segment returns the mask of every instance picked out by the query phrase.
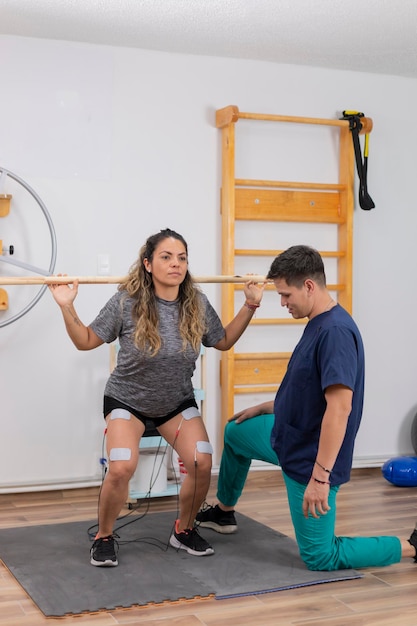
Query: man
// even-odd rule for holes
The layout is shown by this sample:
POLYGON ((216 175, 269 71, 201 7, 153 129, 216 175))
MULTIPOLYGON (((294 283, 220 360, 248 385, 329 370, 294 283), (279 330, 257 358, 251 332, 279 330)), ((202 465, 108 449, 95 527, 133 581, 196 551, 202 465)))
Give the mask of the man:
POLYGON ((360 332, 350 315, 332 299, 327 289, 323 262, 319 253, 310 247, 300 245, 289 248, 273 261, 267 277, 272 279, 283 305, 295 319, 308 318, 306 328, 290 359, 287 371, 273 402, 267 402, 237 413, 226 426, 217 493, 219 504, 201 510, 196 518, 200 525, 226 534, 237 531, 234 508, 242 491, 252 458, 282 466, 292 520, 301 557, 310 570, 331 570, 389 565, 411 556, 417 563, 417 528, 408 540, 395 537, 335 537, 336 497, 340 486, 349 481, 355 440, 362 416, 364 385, 364 352, 360 332))

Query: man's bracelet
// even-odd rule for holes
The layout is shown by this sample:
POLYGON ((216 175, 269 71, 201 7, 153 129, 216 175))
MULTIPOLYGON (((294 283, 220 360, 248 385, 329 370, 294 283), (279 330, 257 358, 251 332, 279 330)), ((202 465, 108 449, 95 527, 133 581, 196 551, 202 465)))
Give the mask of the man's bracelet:
POLYGON ((321 465, 316 459, 315 464, 319 467, 324 471, 329 474, 331 474, 332 470, 326 468, 322 465, 321 465))
POLYGON ((313 476, 312 475, 313 480, 319 484, 324 485, 330 485, 330 482, 326 481, 322 481, 318 479, 313 476))
POLYGON ((246 306, 249 310, 254 311, 261 306, 258 304, 252 304, 245 301, 244 306, 246 306))

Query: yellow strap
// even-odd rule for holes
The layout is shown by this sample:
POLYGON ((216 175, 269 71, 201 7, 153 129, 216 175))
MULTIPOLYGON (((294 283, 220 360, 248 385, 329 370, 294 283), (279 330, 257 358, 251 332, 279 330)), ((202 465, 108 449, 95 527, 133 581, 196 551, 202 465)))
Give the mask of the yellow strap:
POLYGON ((366 158, 368 157, 369 149, 369 134, 367 134, 365 135, 364 146, 364 157, 366 158))

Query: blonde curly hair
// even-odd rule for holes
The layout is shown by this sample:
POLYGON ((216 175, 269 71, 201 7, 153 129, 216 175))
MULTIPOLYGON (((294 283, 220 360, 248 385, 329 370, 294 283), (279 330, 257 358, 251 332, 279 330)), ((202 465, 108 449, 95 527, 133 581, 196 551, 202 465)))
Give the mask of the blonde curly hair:
MULTIPOLYGON (((141 249, 138 258, 131 267, 127 277, 119 286, 119 290, 124 291, 135 301, 133 306, 132 313, 136 324, 134 336, 135 345, 140 349, 148 351, 152 356, 156 355, 161 347, 162 343, 159 331, 159 319, 152 275, 146 271, 144 264, 145 259, 151 262, 156 248, 163 241, 168 238, 178 239, 184 246, 188 255, 188 245, 181 235, 167 228, 149 237, 141 249)), ((188 343, 195 352, 199 352, 203 335, 206 331, 203 306, 200 289, 195 284, 188 270, 186 275, 179 287, 179 330, 183 341, 182 351, 186 350, 188 343)))

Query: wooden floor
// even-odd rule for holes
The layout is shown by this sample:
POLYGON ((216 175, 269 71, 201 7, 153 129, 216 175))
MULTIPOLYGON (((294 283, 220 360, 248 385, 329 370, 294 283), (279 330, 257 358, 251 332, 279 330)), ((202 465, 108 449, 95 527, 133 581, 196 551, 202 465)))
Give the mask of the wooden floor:
MULTIPOLYGON (((362 570, 363 578, 349 581, 329 583, 310 587, 227 600, 204 599, 61 618, 45 618, 0 561, 0 626, 44 626, 48 624, 106 626, 124 625, 161 626, 175 625, 188 626, 245 626, 394 626, 417 626, 417 565, 410 559, 386 568, 362 570)), ((353 470, 352 481, 342 488, 338 497, 338 534, 391 534, 408 537, 417 519, 417 488, 398 488, 386 482, 379 469, 353 470)), ((77 490, 22 494, 0 495, 0 528, 94 519, 96 514, 97 488, 77 490)), ((239 506, 239 511, 289 536, 293 536, 282 478, 279 471, 252 471, 239 506)), ((152 511, 176 510, 175 498, 152 498, 152 511)), ((215 498, 216 476, 210 490, 209 502, 215 498)), ((215 533, 206 532, 215 543, 215 533)))

